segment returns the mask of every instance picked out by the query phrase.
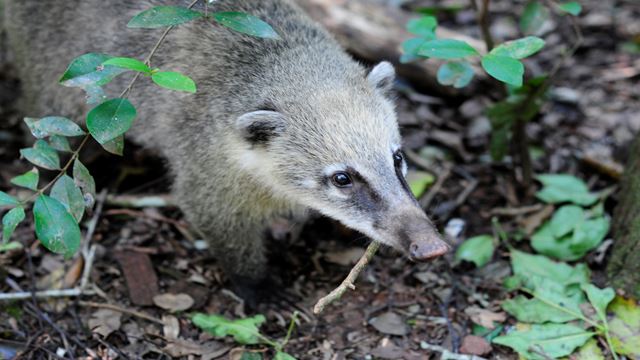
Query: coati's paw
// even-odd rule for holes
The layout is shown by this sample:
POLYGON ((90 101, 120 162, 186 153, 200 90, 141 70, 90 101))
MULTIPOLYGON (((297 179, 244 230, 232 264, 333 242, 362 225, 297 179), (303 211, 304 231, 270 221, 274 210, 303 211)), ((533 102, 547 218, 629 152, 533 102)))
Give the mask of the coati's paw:
POLYGON ((268 278, 256 279, 236 276, 232 278, 232 288, 233 292, 244 300, 247 307, 251 310, 259 310, 272 307, 284 308, 289 307, 296 307, 295 303, 300 300, 297 296, 290 293, 284 286, 274 279, 268 278))

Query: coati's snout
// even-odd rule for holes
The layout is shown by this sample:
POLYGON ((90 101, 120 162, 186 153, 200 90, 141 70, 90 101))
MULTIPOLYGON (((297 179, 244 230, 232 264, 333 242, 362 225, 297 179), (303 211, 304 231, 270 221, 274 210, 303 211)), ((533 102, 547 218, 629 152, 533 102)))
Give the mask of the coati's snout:
POLYGON ((449 251, 450 247, 441 237, 426 216, 422 216, 410 217, 400 223, 401 227, 398 230, 398 237, 400 244, 411 259, 415 261, 425 261, 443 255, 449 251))

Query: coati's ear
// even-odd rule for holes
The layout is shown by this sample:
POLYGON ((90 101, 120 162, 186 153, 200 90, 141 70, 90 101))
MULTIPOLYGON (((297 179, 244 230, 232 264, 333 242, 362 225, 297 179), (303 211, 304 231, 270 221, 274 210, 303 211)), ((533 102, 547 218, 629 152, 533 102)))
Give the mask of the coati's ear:
POLYGON ((262 145, 266 144, 274 137, 279 135, 285 130, 286 124, 284 116, 280 113, 275 111, 260 110, 247 113, 240 116, 236 121, 236 128, 241 132, 241 136, 250 143, 254 145, 262 145))
POLYGON ((387 93, 392 89, 395 78, 395 70, 392 64, 388 62, 384 61, 374 67, 369 73, 367 77, 368 82, 374 87, 380 89, 382 92, 387 93))

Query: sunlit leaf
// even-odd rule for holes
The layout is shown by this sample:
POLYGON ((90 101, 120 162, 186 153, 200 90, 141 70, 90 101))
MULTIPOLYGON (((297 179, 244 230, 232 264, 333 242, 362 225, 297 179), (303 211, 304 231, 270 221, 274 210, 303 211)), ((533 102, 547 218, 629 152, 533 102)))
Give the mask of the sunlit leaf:
POLYGON ((504 56, 516 59, 523 59, 536 53, 545 46, 545 41, 539 37, 531 36, 507 42, 501 44, 490 51, 490 54, 498 56, 504 56))
POLYGON ((138 14, 131 19, 127 25, 130 28, 156 28, 172 26, 182 24, 203 16, 205 14, 184 7, 174 6, 156 6, 138 14))
POLYGON ((430 185, 435 181, 435 177, 431 174, 427 172, 410 170, 408 171, 406 179, 413 194, 416 198, 420 198, 428 187, 430 185))
POLYGON ((262 342, 259 328, 266 320, 262 314, 247 318, 235 320, 231 320, 219 315, 208 315, 199 313, 193 316, 192 320, 195 325, 214 336, 219 337, 232 336, 237 343, 244 344, 257 344, 262 342))
POLYGON ((80 56, 74 59, 61 77, 59 81, 62 85, 70 87, 78 87, 82 88, 89 93, 96 92, 99 87, 109 83, 114 77, 128 70, 116 67, 103 67, 102 63, 111 58, 109 55, 96 53, 89 53, 80 56))
POLYGON ((134 58, 124 57, 114 57, 116 58, 111 58, 104 62, 103 65, 108 66, 114 66, 129 70, 141 72, 147 74, 151 72, 151 69, 143 62, 134 58))
POLYGON ((418 55, 442 59, 455 59, 464 58, 469 56, 478 55, 477 51, 467 43, 463 41, 451 39, 436 39, 425 42, 418 50, 418 55))
POLYGON ((230 29, 246 34, 257 37, 271 39, 280 39, 280 37, 276 31, 267 23, 255 16, 240 12, 218 12, 213 14, 213 17, 215 21, 230 29))
POLYGON ((184 75, 177 72, 157 72, 152 75, 153 82, 162 87, 172 90, 194 93, 196 92, 196 85, 194 81, 189 77, 184 75))

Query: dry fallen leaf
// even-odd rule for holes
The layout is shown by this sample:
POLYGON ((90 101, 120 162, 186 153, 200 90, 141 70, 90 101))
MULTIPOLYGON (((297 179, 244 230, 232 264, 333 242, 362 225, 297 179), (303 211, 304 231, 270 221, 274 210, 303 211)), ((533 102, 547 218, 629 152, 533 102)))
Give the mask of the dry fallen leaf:
POLYGON ((216 341, 210 341, 203 344, 195 342, 191 340, 179 339, 173 339, 168 341, 167 345, 163 349, 164 352, 175 358, 191 355, 195 355, 202 356, 202 359, 213 359, 221 356, 227 352, 228 348, 221 343, 216 341))
POLYGON ((99 309, 91 315, 91 317, 88 322, 88 325, 92 332, 102 335, 103 337, 107 337, 109 335, 113 332, 119 329, 121 325, 121 313, 119 312, 108 309, 99 309))
POLYGON ((182 311, 189 309, 194 304, 194 300, 191 296, 182 293, 178 294, 165 293, 153 297, 153 301, 155 305, 171 312, 175 312, 182 311))
POLYGON ((163 327, 163 333, 167 339, 177 339, 180 333, 180 327, 179 320, 175 316, 171 315, 163 315, 162 320, 164 324, 163 327))
POLYGON ((482 337, 477 336, 473 335, 467 335, 463 340, 460 349, 461 353, 481 356, 490 353, 492 350, 492 348, 488 341, 482 337))
POLYGON ((470 316, 471 320, 475 323, 489 329, 494 329, 495 327, 494 322, 501 323, 505 321, 507 317, 505 312, 501 312, 497 313, 488 310, 473 306, 474 307, 469 307, 464 310, 465 313, 470 316))
POLYGON ((365 249, 358 247, 353 247, 348 249, 334 252, 330 252, 325 255, 325 257, 328 262, 344 266, 348 266, 353 265, 361 258, 365 251, 365 249))
POLYGON ((408 333, 408 329, 406 324, 401 317, 397 314, 393 312, 386 312, 379 316, 372 318, 369 322, 374 328, 380 332, 385 334, 403 336, 408 333))

